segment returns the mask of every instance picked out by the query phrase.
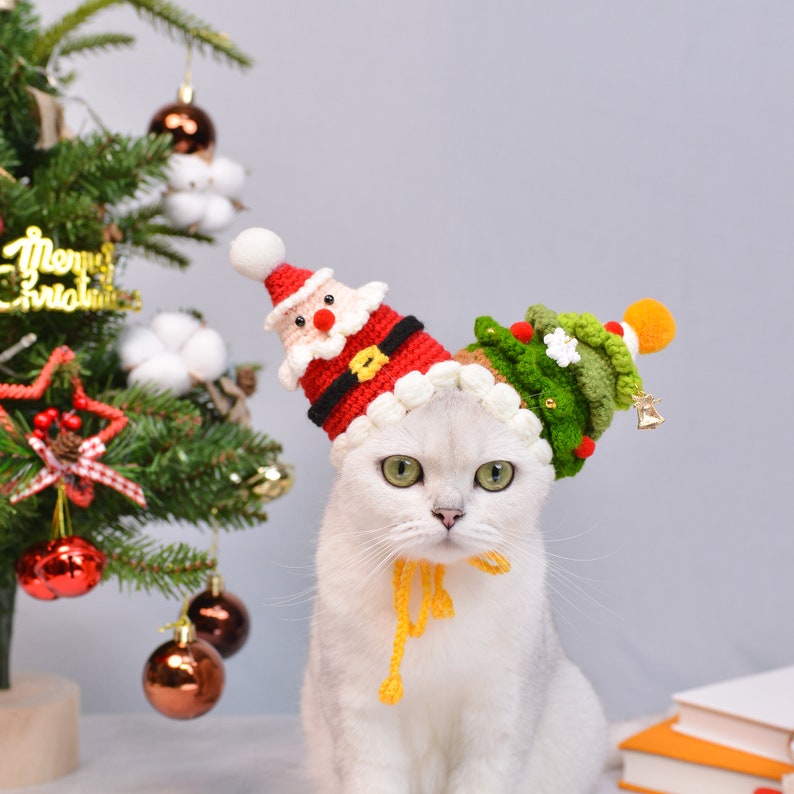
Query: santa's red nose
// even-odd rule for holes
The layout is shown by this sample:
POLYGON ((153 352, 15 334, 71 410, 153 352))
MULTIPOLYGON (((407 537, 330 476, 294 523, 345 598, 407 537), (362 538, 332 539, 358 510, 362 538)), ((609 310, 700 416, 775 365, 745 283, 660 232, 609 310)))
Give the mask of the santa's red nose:
POLYGON ((313 322, 315 327, 322 332, 326 332, 330 330, 335 323, 335 316, 332 311, 326 308, 319 309, 314 315, 313 322))

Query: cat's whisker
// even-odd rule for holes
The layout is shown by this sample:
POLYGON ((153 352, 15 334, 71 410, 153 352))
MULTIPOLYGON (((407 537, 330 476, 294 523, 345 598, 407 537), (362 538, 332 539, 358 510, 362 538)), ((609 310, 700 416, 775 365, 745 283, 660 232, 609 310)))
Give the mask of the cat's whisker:
POLYGON ((307 603, 311 603, 315 598, 317 593, 317 585, 315 584, 299 592, 283 596, 276 596, 263 599, 262 604, 267 607, 281 608, 301 606, 307 603))
MULTIPOLYGON (((571 591, 577 598, 582 599, 592 606, 596 607, 614 617, 620 618, 620 615, 613 610, 580 583, 587 580, 576 581, 576 577, 567 569, 551 565, 548 570, 548 582, 555 582, 571 591)), ((570 598, 563 595, 560 587, 553 587, 554 591, 567 603, 588 619, 598 621, 597 616, 585 612, 570 598)))

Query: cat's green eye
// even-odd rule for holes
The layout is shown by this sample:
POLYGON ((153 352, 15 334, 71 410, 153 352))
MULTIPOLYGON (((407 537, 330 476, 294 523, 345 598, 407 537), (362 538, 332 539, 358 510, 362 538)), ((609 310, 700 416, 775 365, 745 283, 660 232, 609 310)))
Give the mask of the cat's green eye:
POLYGON ((419 462, 415 459, 411 457, 402 455, 395 455, 389 457, 382 461, 381 467, 384 478, 392 485, 399 487, 408 487, 414 484, 422 478, 422 468, 419 462))
POLYGON ((477 470, 475 474, 475 479, 478 484, 487 490, 492 491, 498 491, 507 487, 512 481, 514 474, 514 469, 511 463, 504 461, 491 461, 481 465, 477 470))

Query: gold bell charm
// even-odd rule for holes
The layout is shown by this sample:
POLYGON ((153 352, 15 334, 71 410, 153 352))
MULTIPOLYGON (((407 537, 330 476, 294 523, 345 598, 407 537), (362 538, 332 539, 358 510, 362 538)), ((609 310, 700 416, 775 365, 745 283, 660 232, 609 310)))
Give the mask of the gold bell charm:
POLYGON ((647 394, 643 391, 639 389, 639 393, 630 395, 635 401, 633 405, 637 411, 638 419, 638 430, 654 429, 665 421, 654 406, 662 400, 655 399, 652 394, 647 394))

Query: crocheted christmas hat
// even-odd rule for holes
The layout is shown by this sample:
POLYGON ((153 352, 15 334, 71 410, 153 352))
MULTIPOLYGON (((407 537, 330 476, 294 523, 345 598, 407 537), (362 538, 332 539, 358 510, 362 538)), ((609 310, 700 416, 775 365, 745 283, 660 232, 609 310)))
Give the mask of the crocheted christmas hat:
POLYGON ((633 361, 637 353, 650 353, 663 349, 675 335, 675 322, 667 308, 656 300, 646 298, 635 303, 627 309, 622 322, 611 321, 603 324, 591 314, 557 314, 543 305, 533 305, 528 309, 525 320, 505 329, 489 317, 479 317, 475 324, 476 342, 457 354, 456 360, 484 365, 498 379, 510 383, 520 395, 522 404, 541 419, 544 437, 554 450, 552 460, 557 478, 576 474, 595 450, 595 442, 611 423, 615 410, 637 407, 640 429, 652 429, 664 421, 653 406, 657 401, 642 391, 642 381, 633 361))
POLYGON ((332 442, 331 462, 338 464, 348 449, 361 443, 376 428, 396 424, 410 411, 428 402, 438 389, 455 387, 475 395, 486 410, 517 433, 542 463, 553 464, 558 477, 575 474, 594 449, 594 442, 610 423, 614 411, 642 401, 648 422, 640 427, 653 427, 662 420, 655 411, 653 396, 644 394, 632 357, 664 347, 674 335, 674 321, 665 307, 650 298, 629 308, 622 323, 602 324, 590 315, 558 315, 539 305, 529 308, 526 321, 505 329, 488 316, 477 319, 475 326, 477 341, 454 357, 424 330, 421 322, 412 316, 402 316, 382 302, 388 287, 375 281, 355 290, 337 281, 328 267, 312 272, 287 264, 283 242, 272 231, 254 227, 241 233, 231 244, 230 258, 235 268, 247 277, 263 282, 275 306, 265 320, 265 328, 279 333, 287 355, 278 372, 282 384, 293 390, 300 384, 310 402, 309 417, 326 431, 332 442))

